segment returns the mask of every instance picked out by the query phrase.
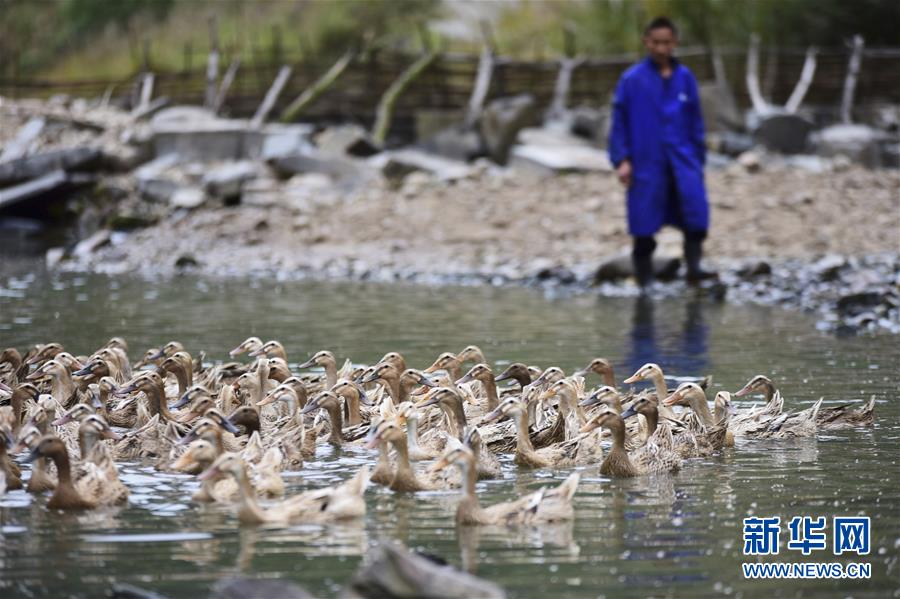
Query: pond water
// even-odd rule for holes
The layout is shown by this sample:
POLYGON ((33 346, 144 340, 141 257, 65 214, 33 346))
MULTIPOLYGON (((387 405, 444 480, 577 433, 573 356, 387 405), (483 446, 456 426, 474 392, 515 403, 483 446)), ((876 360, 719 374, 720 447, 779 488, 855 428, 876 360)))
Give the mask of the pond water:
MULTIPOLYGON (((298 526, 273 530, 239 526, 228 506, 197 506, 188 499, 197 482, 190 476, 156 473, 148 464, 122 463, 119 472, 133 494, 126 509, 75 515, 49 513, 42 499, 17 491, 0 498, 0 596, 98 596, 114 581, 130 583, 174 597, 202 597, 213 581, 229 576, 287 577, 319 596, 333 596, 353 573, 367 547, 382 539, 397 539, 503 585, 512 596, 646 596, 650 595, 893 596, 900 594, 900 488, 896 480, 900 450, 900 408, 897 401, 900 348, 895 337, 883 336, 841 339, 816 331, 811 317, 777 309, 711 303, 704 299, 673 299, 650 303, 588 296, 548 297, 534 290, 323 283, 200 280, 190 277, 151 281, 80 275, 52 275, 9 264, 0 280, 0 346, 25 346, 54 339, 75 353, 88 353, 115 334, 127 338, 133 361, 147 348, 175 339, 217 361, 249 334, 282 340, 294 364, 321 348, 358 362, 372 362, 389 350, 403 351, 411 365, 425 368, 439 353, 477 343, 498 367, 513 360, 573 370, 599 355, 613 359, 620 382, 642 363, 655 360, 671 375, 714 375, 713 388, 735 390, 755 374, 768 374, 780 384, 788 409, 801 409, 823 396, 826 403, 877 397, 875 428, 827 433, 803 442, 742 442, 719 457, 691 461, 676 475, 609 481, 593 467, 583 468, 574 523, 562 526, 516 529, 455 529, 453 517, 456 492, 401 496, 376 486, 368 491, 369 512, 363 523, 338 527, 298 526), (872 517, 872 554, 854 560, 872 563, 871 580, 750 582, 742 577, 742 522, 747 515, 791 517, 863 514, 872 517)), ((290 492, 335 482, 374 457, 363 449, 338 453, 326 446, 299 472, 285 473, 290 492)), ((524 471, 505 461, 503 480, 478 483, 482 504, 503 500, 565 476, 565 471, 524 471)), ((854 561, 824 551, 806 558, 783 547, 779 561, 854 561)))

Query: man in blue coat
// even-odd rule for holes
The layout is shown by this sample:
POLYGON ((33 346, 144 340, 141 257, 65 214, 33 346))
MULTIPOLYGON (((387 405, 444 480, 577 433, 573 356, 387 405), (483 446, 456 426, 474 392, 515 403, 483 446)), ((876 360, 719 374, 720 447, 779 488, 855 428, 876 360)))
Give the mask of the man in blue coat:
POLYGON ((660 16, 649 24, 644 33, 643 42, 649 54, 647 58, 629 68, 618 82, 613 103, 613 119, 608 146, 609 155, 619 179, 627 188, 628 226, 634 241, 632 256, 637 282, 645 289, 653 280, 652 255, 656 245, 654 236, 663 225, 674 225, 684 232, 684 256, 687 267, 687 282, 696 284, 705 279, 716 278, 715 274, 701 269, 702 244, 709 227, 709 209, 704 182, 705 145, 704 130, 697 84, 692 72, 672 56, 677 43, 677 30, 669 19, 660 16))

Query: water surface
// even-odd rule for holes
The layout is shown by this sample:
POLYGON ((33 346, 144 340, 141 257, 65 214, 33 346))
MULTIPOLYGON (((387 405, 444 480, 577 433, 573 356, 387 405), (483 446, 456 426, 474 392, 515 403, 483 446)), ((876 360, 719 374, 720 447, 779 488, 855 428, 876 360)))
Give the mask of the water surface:
MULTIPOLYGON (((123 463, 119 471, 132 493, 128 508, 78 515, 49 513, 44 499, 13 491, 0 500, 0 595, 97 597, 113 580, 138 585, 174 597, 202 597, 213 581, 232 575, 290 578, 317 595, 334 595, 356 568, 367 547, 381 539, 397 539, 499 583, 514 596, 646 596, 651 595, 898 596, 900 537, 900 491, 896 482, 900 452, 900 411, 896 400, 900 353, 894 336, 839 339, 816 331, 812 317, 773 308, 723 305, 689 298, 651 303, 586 296, 552 298, 533 290, 385 285, 198 280, 190 276, 153 282, 95 276, 31 274, 33 268, 7 268, 0 282, 0 347, 58 340, 75 353, 88 353, 114 335, 127 337, 132 358, 173 338, 217 361, 249 334, 282 340, 293 364, 322 348, 359 362, 372 362, 389 350, 402 351, 412 365, 425 368, 441 351, 455 351, 476 342, 498 368, 513 360, 573 370, 597 355, 612 358, 620 381, 645 361, 656 361, 674 375, 714 375, 714 389, 736 390, 753 375, 763 372, 779 382, 789 409, 801 409, 823 396, 826 403, 877 397, 875 428, 821 434, 816 441, 744 443, 716 458, 690 461, 678 475, 615 481, 599 476, 596 467, 583 468, 573 524, 512 530, 493 528, 456 530, 453 520, 455 492, 400 496, 376 486, 368 492, 369 514, 360 525, 267 528, 239 527, 228 506, 197 506, 188 500, 196 484, 192 477, 155 472, 149 464, 123 463), (861 514, 872 517, 873 536, 871 581, 745 581, 741 575, 741 520, 748 515, 823 516, 861 514)), ((302 471, 285 474, 290 491, 334 483, 373 458, 364 450, 335 451, 324 445, 302 471)), ((506 461, 503 479, 478 484, 483 504, 506 499, 567 475, 564 471, 523 471, 506 461)), ((783 561, 804 561, 799 553, 782 551, 783 561)), ((809 558, 820 562, 837 559, 827 553, 809 558)))

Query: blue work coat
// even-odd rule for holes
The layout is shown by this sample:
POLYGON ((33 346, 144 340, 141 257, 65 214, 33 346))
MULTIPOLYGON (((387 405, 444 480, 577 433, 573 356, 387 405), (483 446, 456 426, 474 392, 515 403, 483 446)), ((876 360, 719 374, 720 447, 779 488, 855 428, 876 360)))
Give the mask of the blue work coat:
POLYGON ((656 64, 649 57, 627 69, 618 82, 613 103, 613 119, 608 146, 610 160, 616 166, 628 158, 632 165, 632 180, 627 192, 629 232, 634 236, 652 236, 664 225, 669 224, 691 232, 709 230, 709 210, 703 175, 705 156, 704 129, 696 80, 689 69, 677 61, 672 60, 672 73, 666 80, 662 77, 656 64))

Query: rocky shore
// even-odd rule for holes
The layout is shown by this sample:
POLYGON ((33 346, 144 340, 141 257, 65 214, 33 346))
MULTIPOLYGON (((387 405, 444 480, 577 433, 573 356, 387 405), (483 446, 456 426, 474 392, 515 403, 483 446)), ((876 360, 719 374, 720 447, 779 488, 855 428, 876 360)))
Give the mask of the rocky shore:
MULTIPOLYGON (((219 276, 258 276, 278 279, 315 278, 504 285, 528 285, 617 295, 637 293, 628 278, 628 244, 622 190, 610 173, 536 177, 527 172, 482 164, 468 177, 447 183, 424 173, 408 174, 398 189, 379 181, 344 197, 327 187, 305 196, 275 195, 234 206, 209 206, 171 211, 153 225, 130 233, 102 232, 71 253, 59 268, 157 276, 188 272, 219 276)), ((734 300, 793 306, 817 312, 821 327, 831 330, 885 330, 900 333, 900 174, 892 170, 874 171, 845 166, 814 172, 774 163, 751 172, 737 164, 707 173, 713 207, 713 226, 707 245, 708 262, 722 271, 722 284, 710 292, 734 300)), ((680 256, 680 233, 668 229, 659 236, 661 258, 680 256)), ((682 293, 682 282, 660 283, 657 294, 682 293)))

